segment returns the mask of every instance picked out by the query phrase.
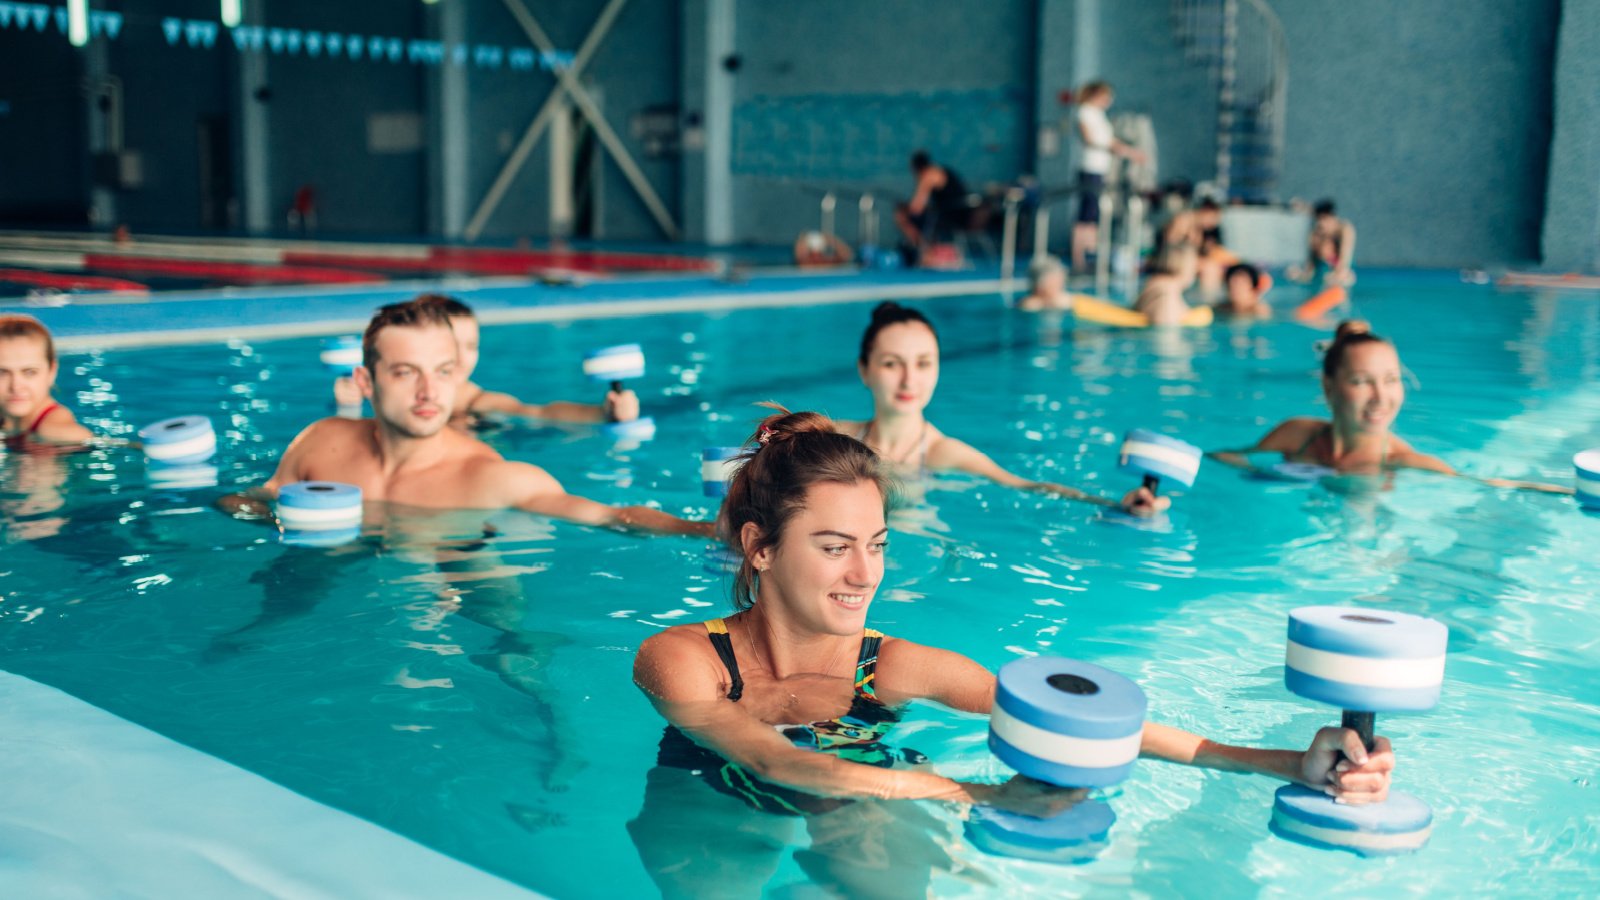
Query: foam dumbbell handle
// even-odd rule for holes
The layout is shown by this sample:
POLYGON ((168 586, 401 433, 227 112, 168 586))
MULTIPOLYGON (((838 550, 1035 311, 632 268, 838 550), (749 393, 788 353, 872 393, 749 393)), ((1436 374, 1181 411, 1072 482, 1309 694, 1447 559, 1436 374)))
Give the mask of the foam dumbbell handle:
POLYGON ((1152 495, 1156 495, 1158 492, 1160 480, 1157 476, 1147 473, 1143 477, 1143 486, 1150 491, 1152 495))
POLYGON ((1350 710, 1343 710, 1341 724, 1343 728, 1353 730, 1358 734, 1364 747, 1370 752, 1375 749, 1375 713, 1350 710))

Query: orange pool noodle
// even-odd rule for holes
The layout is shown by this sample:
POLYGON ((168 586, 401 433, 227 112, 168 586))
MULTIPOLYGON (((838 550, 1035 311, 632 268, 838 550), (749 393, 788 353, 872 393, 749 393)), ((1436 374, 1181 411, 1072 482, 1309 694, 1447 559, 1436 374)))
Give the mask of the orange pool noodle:
POLYGON ((1295 309, 1294 316, 1300 319, 1315 319, 1346 301, 1348 297, 1346 289, 1341 286, 1334 286, 1321 291, 1295 309))

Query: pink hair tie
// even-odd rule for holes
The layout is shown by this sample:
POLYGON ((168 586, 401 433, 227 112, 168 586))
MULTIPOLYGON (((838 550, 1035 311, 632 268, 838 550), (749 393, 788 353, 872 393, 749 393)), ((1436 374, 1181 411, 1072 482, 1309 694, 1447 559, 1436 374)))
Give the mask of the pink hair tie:
POLYGON ((770 439, 774 432, 770 427, 763 425, 760 430, 758 438, 758 443, 762 445, 768 444, 770 439))

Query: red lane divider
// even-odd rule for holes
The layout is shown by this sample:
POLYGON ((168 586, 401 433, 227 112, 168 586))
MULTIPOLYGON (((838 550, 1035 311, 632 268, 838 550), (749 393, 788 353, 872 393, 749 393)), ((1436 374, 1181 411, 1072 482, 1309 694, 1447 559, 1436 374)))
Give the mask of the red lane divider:
POLYGON ((471 260, 556 268, 601 271, 618 270, 717 271, 717 264, 709 260, 675 255, 613 252, 504 250, 485 248, 433 247, 430 251, 430 259, 441 261, 471 260))
POLYGON ((0 281, 66 290, 81 290, 149 293, 148 287, 142 283, 121 279, 84 275, 65 274, 22 269, 0 269, 0 281))
POLYGON ((196 278, 208 278, 236 283, 375 283, 388 281, 386 277, 377 273, 310 266, 270 265, 124 256, 104 254, 84 254, 85 268, 109 271, 196 278))
MULTIPOLYGON (((313 251, 309 252, 285 252, 282 256, 283 263, 293 265, 328 265, 377 270, 434 273, 452 272, 485 275, 536 275, 551 269, 550 263, 534 263, 526 261, 503 261, 493 260, 416 258, 352 255, 313 251)), ((598 273, 600 269, 582 269, 598 273)))

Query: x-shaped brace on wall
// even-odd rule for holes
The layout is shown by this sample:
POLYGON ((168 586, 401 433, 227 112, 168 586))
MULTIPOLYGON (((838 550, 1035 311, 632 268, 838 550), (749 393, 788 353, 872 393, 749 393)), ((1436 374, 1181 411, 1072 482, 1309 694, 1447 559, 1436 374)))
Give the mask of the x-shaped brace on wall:
MULTIPOLYGON (((611 27, 627 0, 609 0, 569 66, 555 71, 558 82, 508 158, 478 206, 465 230, 465 237, 470 241, 478 237, 558 110, 564 93, 576 105, 663 232, 672 240, 678 240, 680 232, 667 209, 635 161, 577 78, 611 27)), ((554 44, 520 0, 502 0, 535 45, 547 54, 556 52, 554 44)))

